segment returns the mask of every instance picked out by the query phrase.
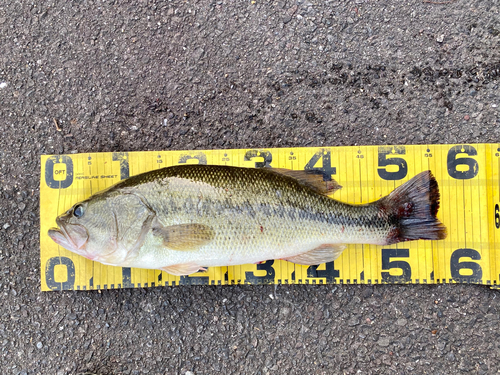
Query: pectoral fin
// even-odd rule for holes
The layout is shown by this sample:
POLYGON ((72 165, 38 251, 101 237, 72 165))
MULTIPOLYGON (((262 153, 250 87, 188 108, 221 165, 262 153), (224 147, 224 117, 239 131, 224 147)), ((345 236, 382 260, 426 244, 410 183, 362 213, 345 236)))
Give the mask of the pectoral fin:
POLYGON ((191 263, 186 263, 184 264, 179 264, 160 268, 160 271, 161 270, 173 275, 178 276, 188 275, 194 273, 202 271, 206 271, 207 269, 199 266, 199 265, 191 263))
POLYGON ((206 225, 200 224, 183 224, 164 227, 160 223, 156 222, 153 226, 152 230, 154 235, 162 238, 164 246, 171 249, 181 251, 194 251, 207 244, 213 240, 215 234, 212 228, 206 225))
POLYGON ((314 249, 295 256, 282 259, 290 262, 303 265, 318 265, 324 263, 333 261, 339 257, 342 252, 346 247, 345 245, 333 244, 324 244, 314 249))

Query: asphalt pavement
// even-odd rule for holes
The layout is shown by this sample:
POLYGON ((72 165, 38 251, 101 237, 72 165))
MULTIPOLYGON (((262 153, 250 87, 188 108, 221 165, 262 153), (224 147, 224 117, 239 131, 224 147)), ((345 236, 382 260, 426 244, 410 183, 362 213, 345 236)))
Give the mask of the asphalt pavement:
POLYGON ((358 145, 498 142, 500 138, 500 6, 497 0, 417 1, 122 1, 4 1, 0 5, 0 366, 2 374, 211 374, 485 374, 496 373, 500 366, 499 292, 477 285, 382 285, 184 286, 128 290, 40 292, 39 223, 40 155, 79 152, 358 145))

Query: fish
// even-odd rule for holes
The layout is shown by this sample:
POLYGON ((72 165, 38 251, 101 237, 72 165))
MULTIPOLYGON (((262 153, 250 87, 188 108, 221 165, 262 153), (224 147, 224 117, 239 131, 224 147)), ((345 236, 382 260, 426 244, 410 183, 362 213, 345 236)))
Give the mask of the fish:
POLYGON ((89 259, 108 265, 162 270, 173 275, 187 275, 205 270, 209 267, 259 263, 273 259, 280 259, 302 265, 315 265, 336 260, 348 244, 388 245, 411 240, 440 240, 446 238, 446 228, 437 218, 440 195, 437 181, 430 171, 423 171, 379 200, 366 204, 349 204, 334 199, 329 196, 341 187, 335 180, 325 181, 323 175, 314 172, 273 168, 249 168, 214 165, 177 165, 147 172, 130 177, 74 205, 66 212, 56 218, 57 228, 51 228, 47 233, 56 243, 66 249, 89 259))

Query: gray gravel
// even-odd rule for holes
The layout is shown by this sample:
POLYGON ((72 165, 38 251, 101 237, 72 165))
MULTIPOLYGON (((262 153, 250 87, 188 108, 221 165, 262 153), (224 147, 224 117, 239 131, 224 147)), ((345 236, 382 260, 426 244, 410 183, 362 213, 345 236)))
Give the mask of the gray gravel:
POLYGON ((406 286, 191 286, 93 292, 40 293, 39 236, 39 154, 112 151, 377 144, 498 142, 500 134, 500 77, 500 18, 498 1, 460 0, 441 5, 412 1, 129 1, 53 1, 37 2, 4 1, 0 5, 0 271, 0 365, 3 374, 201 374, 226 373, 335 374, 494 373, 500 366, 498 291, 475 285, 406 286))

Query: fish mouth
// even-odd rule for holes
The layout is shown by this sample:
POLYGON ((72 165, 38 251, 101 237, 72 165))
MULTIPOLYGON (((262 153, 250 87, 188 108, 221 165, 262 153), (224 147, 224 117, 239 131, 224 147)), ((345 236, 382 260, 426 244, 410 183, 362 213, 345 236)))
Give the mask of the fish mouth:
POLYGON ((55 242, 59 245, 71 251, 75 251, 78 250, 76 246, 73 242, 61 229, 57 228, 51 228, 48 232, 49 237, 55 242))
POLYGON ((63 225, 59 218, 55 220, 59 226, 59 228, 53 228, 49 229, 48 234, 49 236, 54 242, 68 250, 85 256, 90 259, 90 257, 87 253, 85 248, 88 240, 88 234, 86 229, 82 225, 72 224, 63 225))

